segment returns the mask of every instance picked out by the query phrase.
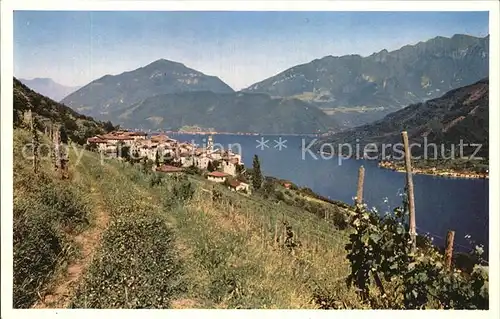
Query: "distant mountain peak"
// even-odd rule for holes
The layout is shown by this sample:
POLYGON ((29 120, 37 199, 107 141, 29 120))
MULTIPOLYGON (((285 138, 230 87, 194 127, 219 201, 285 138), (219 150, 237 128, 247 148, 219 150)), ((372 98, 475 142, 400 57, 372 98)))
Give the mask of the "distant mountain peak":
POLYGON ((41 77, 36 77, 31 80, 33 81, 43 81, 53 83, 54 83, 56 82, 51 79, 52 78, 41 77))
POLYGON ((92 82, 63 100, 65 104, 87 115, 91 115, 97 118, 104 118, 113 111, 122 109, 150 97, 162 94, 199 91, 212 91, 216 93, 233 93, 233 89, 217 77, 204 74, 181 63, 162 58, 134 70, 124 72, 120 74, 111 76, 105 76, 92 82))
POLYGON ((159 58, 161 59, 156 60, 145 66, 145 67, 156 66, 179 66, 186 67, 183 63, 170 60, 163 58, 159 58))
POLYGON ((392 110, 399 109, 406 105, 438 97, 451 89, 470 84, 488 75, 489 69, 488 58, 489 48, 488 37, 484 38, 461 34, 455 34, 451 38, 439 36, 391 51, 384 49, 365 57, 355 54, 336 57, 329 56, 306 63, 294 66, 262 81, 252 84, 243 91, 259 92, 282 97, 295 97, 325 109, 336 116, 346 118, 346 125, 362 124, 357 120, 362 117, 369 121, 374 121, 392 110), (346 112, 334 110, 339 107, 346 112))
POLYGON ((32 79, 18 79, 21 83, 33 90, 56 101, 59 101, 69 94, 77 90, 80 87, 72 87, 63 85, 56 82, 53 79, 44 77, 36 77, 32 79))

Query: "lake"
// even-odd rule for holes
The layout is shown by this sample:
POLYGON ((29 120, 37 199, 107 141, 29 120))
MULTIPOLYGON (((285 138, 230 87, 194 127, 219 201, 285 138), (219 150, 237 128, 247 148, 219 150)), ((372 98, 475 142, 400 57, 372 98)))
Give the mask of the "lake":
MULTIPOLYGON (((349 159, 344 159, 339 163, 337 156, 330 159, 313 158, 311 154, 302 152, 303 142, 306 147, 313 138, 296 136, 283 136, 281 140, 286 147, 276 147, 280 137, 276 136, 213 135, 214 143, 219 144, 226 148, 231 144, 237 144, 233 149, 241 148, 243 163, 251 169, 254 153, 259 156, 263 174, 289 180, 300 186, 308 187, 317 193, 335 200, 352 203, 356 192, 358 169, 362 164, 365 168, 364 201, 371 207, 375 207, 382 213, 401 205, 401 195, 406 181, 405 173, 401 173, 379 168, 376 161, 349 159), (269 140, 263 147, 257 148, 260 139, 269 140)), ((468 251, 472 245, 464 237, 468 234, 478 244, 483 244, 487 253, 488 249, 489 221, 489 181, 480 179, 455 179, 424 175, 413 175, 414 184, 417 231, 419 234, 430 233, 436 244, 443 245, 448 230, 455 230, 455 250, 468 251)), ((176 140, 193 142, 204 147, 208 135, 169 134, 176 140)))

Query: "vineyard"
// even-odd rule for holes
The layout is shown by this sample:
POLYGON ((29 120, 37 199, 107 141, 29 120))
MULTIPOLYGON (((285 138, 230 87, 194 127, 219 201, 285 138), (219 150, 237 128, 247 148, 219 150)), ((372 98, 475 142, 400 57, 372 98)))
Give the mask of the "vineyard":
MULTIPOLYGON (((395 209, 393 213, 382 217, 376 212, 367 210, 366 205, 358 205, 350 223, 354 230, 346 247, 351 267, 351 273, 348 278, 348 284, 358 288, 359 298, 374 308, 409 309, 424 309, 428 308, 449 309, 488 309, 488 268, 477 264, 469 274, 446 263, 446 258, 432 245, 430 240, 417 241, 417 248, 412 251, 412 241, 409 231, 404 201, 404 206, 395 209)), ((480 260, 481 251, 477 251, 480 260)))
POLYGON ((488 268, 478 265, 471 271, 465 271, 445 263, 445 257, 429 242, 419 237, 415 250, 412 245, 404 199, 402 206, 384 217, 360 203, 354 206, 322 202, 293 204, 305 200, 292 190, 273 189, 280 196, 241 195, 194 175, 177 175, 161 174, 144 169, 141 164, 132 164, 109 159, 102 163, 98 154, 77 147, 69 155, 69 168, 65 179, 54 172, 49 156, 40 155, 38 172, 34 175, 31 161, 23 157, 20 150, 31 138, 30 132, 16 128, 14 135, 14 307, 19 308, 222 308, 390 309, 488 309, 488 268), (340 227, 338 222, 345 213, 346 225, 340 227))

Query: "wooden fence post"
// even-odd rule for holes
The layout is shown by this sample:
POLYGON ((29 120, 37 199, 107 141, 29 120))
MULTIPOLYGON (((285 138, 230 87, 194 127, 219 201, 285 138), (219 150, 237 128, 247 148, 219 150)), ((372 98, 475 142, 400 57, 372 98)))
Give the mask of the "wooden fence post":
POLYGON ((287 236, 287 225, 286 220, 283 224, 282 240, 282 244, 285 245, 287 236))
POLYGON ((38 162, 39 160, 38 155, 39 147, 38 142, 37 129, 34 124, 34 120, 33 115, 31 108, 30 108, 28 112, 29 116, 29 121, 32 138, 33 159, 33 171, 36 175, 38 172, 38 162))
POLYGON ((62 156, 60 146, 61 142, 60 137, 60 130, 59 126, 56 125, 54 129, 54 142, 55 162, 55 170, 60 172, 62 168, 62 156))
POLYGON ((408 135, 406 131, 402 131, 402 137, 404 146, 405 154, 405 164, 406 170, 407 188, 409 205, 410 223, 410 228, 409 232, 412 240, 412 250, 415 251, 416 249, 416 227, 415 214, 414 191, 413 182, 412 178, 411 155, 409 144, 408 135))
POLYGON ((362 204, 363 200, 363 195, 364 177, 364 173, 365 171, 363 166, 362 165, 359 167, 358 174, 357 193, 356 194, 356 204, 362 204))
POLYGON ((454 236, 455 232, 450 230, 447 234, 446 241, 445 260, 445 266, 448 271, 451 270, 452 259, 453 253, 453 248, 454 236))
POLYGON ((279 238, 278 235, 278 217, 276 216, 275 224, 274 227, 275 225, 274 236, 274 241, 273 245, 276 246, 280 245, 279 244, 278 239, 279 238))

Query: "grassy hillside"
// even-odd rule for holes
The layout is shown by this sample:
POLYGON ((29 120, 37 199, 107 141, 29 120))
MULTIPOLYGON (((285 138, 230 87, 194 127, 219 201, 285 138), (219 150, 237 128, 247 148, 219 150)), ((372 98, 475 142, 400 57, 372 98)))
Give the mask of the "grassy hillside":
POLYGON ((450 272, 442 268, 442 255, 424 245, 415 262, 408 256, 408 232, 390 220, 381 220, 374 214, 339 203, 326 203, 306 189, 286 189, 266 181, 263 193, 250 195, 238 194, 195 175, 163 175, 146 170, 141 165, 100 158, 98 154, 75 147, 70 150, 69 180, 60 180, 53 170, 47 154, 42 154, 41 169, 38 175, 32 174, 30 160, 22 156, 23 145, 30 142, 30 135, 22 129, 14 130, 14 308, 308 308, 312 309, 411 308, 488 308, 487 270, 464 275, 457 271, 450 272), (369 280, 359 285, 371 264, 378 271, 384 271, 384 285, 389 297, 381 297, 376 285, 369 280), (345 284, 349 275, 357 277, 357 286, 370 293, 370 299, 361 299, 353 286, 345 284), (356 218, 345 224, 345 215, 356 218), (414 290, 419 303, 407 303, 414 300, 414 290))
POLYGON ((109 122, 106 123, 94 120, 93 118, 80 114, 68 107, 38 93, 32 90, 15 78, 14 77, 13 98, 13 113, 14 127, 21 127, 25 125, 24 120, 25 113, 31 108, 39 126, 42 131, 51 124, 59 124, 61 128, 72 141, 79 144, 85 143, 88 137, 94 136, 114 129, 113 125, 109 122))
POLYGON ((344 280, 349 271, 344 249, 347 233, 336 229, 333 224, 294 206, 240 195, 194 176, 185 180, 159 176, 111 159, 101 166, 97 153, 83 151, 81 159, 77 162, 80 150, 70 152, 70 181, 62 181, 53 176, 48 159, 43 159, 41 176, 31 176, 29 161, 22 158, 19 148, 30 139, 26 131, 15 129, 14 204, 14 307, 165 308, 320 308, 318 296, 332 296, 341 306, 360 307, 354 291, 345 286, 344 280), (292 227, 295 237, 284 245, 284 221, 292 227), (215 185, 222 199, 213 201, 212 189, 215 185), (276 228, 279 242, 274 242, 276 228), (195 192, 190 199, 190 189, 195 192))

